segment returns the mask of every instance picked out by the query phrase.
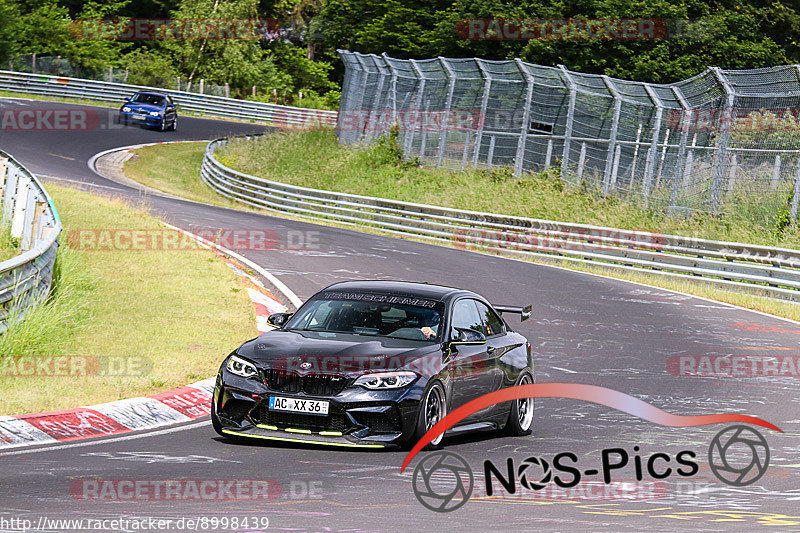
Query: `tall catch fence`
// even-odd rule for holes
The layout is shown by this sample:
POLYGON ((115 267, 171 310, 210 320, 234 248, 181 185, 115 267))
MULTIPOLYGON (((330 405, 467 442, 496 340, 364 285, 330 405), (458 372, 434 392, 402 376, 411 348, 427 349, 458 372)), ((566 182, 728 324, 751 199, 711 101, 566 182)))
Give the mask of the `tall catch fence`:
POLYGON ((668 85, 649 84, 569 71, 563 66, 549 67, 512 60, 455 59, 403 60, 339 50, 346 69, 337 130, 341 143, 351 144, 375 139, 397 124, 400 144, 408 157, 419 157, 423 164, 455 170, 507 166, 519 177, 523 172, 557 168, 562 181, 639 201, 653 208, 680 212, 729 212, 750 224, 775 227, 796 219, 800 197, 800 64, 753 70, 724 70, 713 67, 690 79, 668 85))

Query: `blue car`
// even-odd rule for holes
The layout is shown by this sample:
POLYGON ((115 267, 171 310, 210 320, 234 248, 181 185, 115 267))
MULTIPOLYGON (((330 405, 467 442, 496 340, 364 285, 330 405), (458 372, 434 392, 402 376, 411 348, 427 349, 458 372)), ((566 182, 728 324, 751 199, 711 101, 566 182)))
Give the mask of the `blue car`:
POLYGON ((177 126, 177 114, 176 107, 169 95, 158 93, 140 91, 131 96, 125 104, 120 108, 119 117, 119 124, 132 124, 145 126, 163 131, 169 130, 174 131, 177 126))

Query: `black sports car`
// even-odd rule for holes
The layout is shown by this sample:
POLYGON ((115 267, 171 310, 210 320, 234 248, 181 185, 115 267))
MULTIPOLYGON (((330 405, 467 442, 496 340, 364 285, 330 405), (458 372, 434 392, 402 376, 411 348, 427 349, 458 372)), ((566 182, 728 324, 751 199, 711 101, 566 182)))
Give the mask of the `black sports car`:
MULTIPOLYGON (((530 307, 491 306, 484 298, 470 291, 421 283, 386 281, 353 281, 334 284, 315 294, 293 314, 272 314, 269 321, 276 329, 244 343, 224 360, 217 377, 211 415, 213 427, 219 434, 232 439, 250 438, 341 446, 378 448, 413 444, 450 411, 479 396, 509 386, 533 383, 533 363, 530 343, 521 335, 512 331, 500 315, 505 312, 520 313, 522 321, 530 317, 530 307)), ((499 429, 513 435, 530 435, 533 416, 533 399, 522 399, 485 408, 448 431, 448 435, 468 430, 499 429)), ((431 446, 440 445, 441 435, 431 446)))

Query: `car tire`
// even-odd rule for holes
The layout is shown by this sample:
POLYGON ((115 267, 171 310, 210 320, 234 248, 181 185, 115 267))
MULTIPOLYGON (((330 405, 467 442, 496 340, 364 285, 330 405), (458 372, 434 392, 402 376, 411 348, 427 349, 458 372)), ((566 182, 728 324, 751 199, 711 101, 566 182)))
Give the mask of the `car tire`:
POLYGON ((221 423, 218 418, 216 411, 216 400, 212 400, 211 411, 210 419, 211 417, 212 426, 215 432, 221 436, 226 438, 231 437, 223 432, 221 423))
MULTIPOLYGON (((420 402, 419 411, 417 419, 417 426, 415 434, 410 445, 413 446, 424 436, 431 427, 446 416, 447 412, 447 398, 443 387, 440 382, 434 381, 427 389, 420 402)), ((423 448, 425 450, 434 450, 440 448, 443 439, 443 435, 439 435, 436 439, 423 448)))
MULTIPOLYGON (((531 434, 532 430, 534 411, 534 398, 524 398, 512 400, 508 420, 504 429, 505 434, 511 436, 526 436, 531 434)), ((532 375, 527 369, 520 376, 517 381, 516 385, 524 385, 534 383, 532 375)))
POLYGON ((173 120, 169 128, 169 131, 176 131, 177 127, 177 115, 176 115, 173 120))
POLYGON ((165 132, 166 130, 166 122, 165 118, 162 118, 161 122, 160 120, 159 131, 161 132, 165 132))

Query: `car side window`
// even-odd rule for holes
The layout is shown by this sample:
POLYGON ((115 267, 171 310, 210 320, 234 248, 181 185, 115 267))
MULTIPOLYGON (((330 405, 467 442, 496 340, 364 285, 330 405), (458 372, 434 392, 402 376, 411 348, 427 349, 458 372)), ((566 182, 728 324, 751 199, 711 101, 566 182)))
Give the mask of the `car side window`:
POLYGON ((454 336, 458 335, 456 328, 470 329, 485 334, 485 330, 476 305, 476 301, 471 299, 461 299, 456 302, 453 307, 452 318, 451 322, 452 334, 454 336))
POLYGON ((504 333, 504 325, 502 320, 496 313, 496 312, 480 301, 476 301, 477 307, 482 318, 486 329, 485 333, 487 337, 504 333))

